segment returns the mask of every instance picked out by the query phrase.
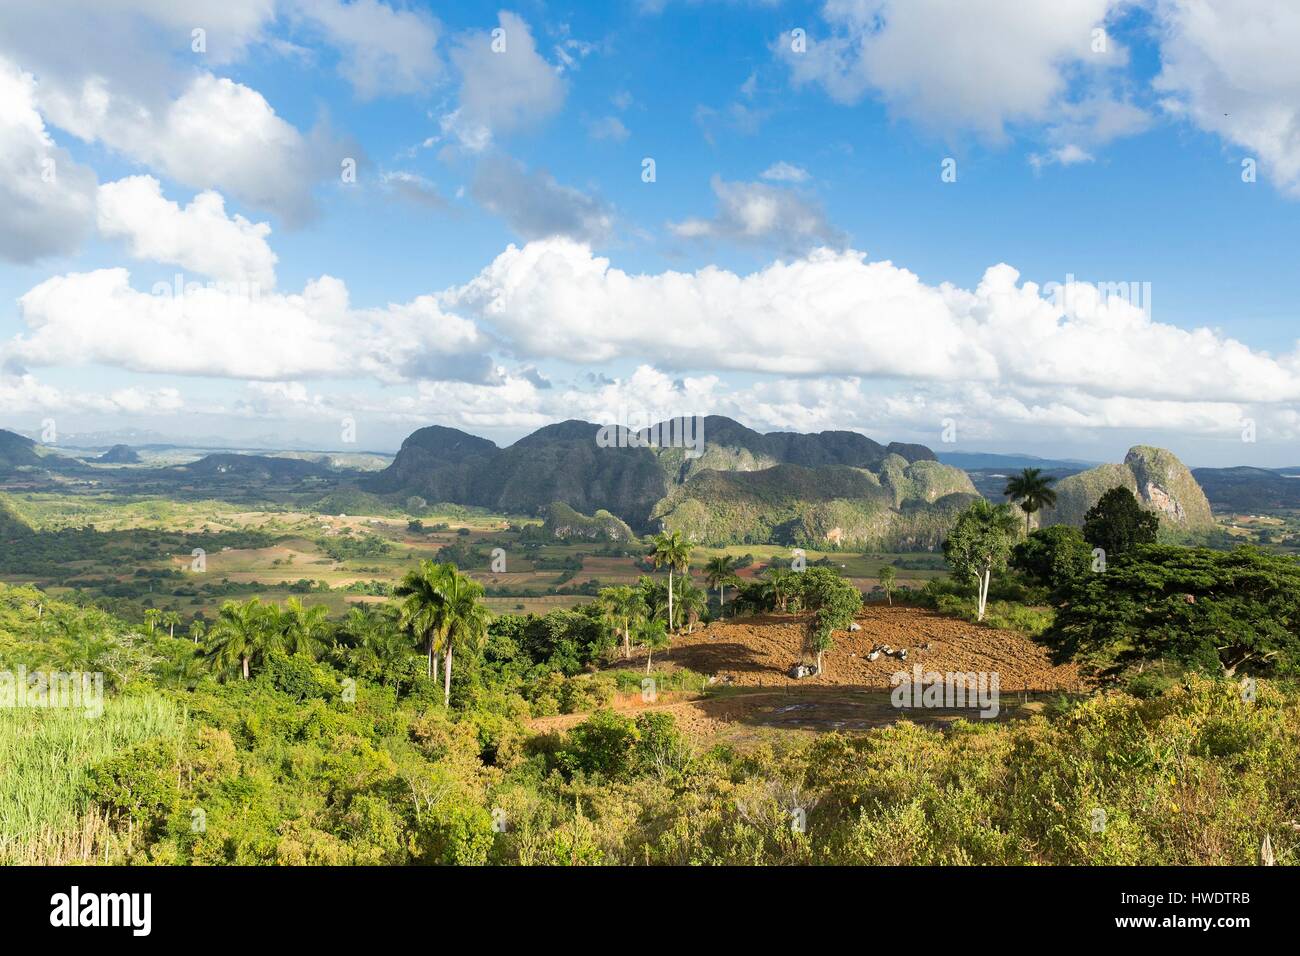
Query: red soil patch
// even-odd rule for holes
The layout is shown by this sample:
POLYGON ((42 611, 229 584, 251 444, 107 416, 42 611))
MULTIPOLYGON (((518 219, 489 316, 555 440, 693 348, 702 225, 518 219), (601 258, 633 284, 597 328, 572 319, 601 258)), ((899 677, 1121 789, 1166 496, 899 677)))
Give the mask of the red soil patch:
POLYGON ((671 649, 657 658, 716 678, 719 684, 735 686, 827 686, 890 687, 890 676, 900 670, 909 671, 918 663, 924 671, 998 673, 1002 691, 1077 691, 1085 689, 1076 664, 1053 665, 1045 648, 1019 632, 983 627, 916 607, 865 607, 856 620, 862 630, 835 632, 833 649, 824 655, 824 674, 798 680, 787 675, 792 665, 804 659, 805 617, 794 615, 767 615, 716 622, 693 633, 674 636, 671 649), (910 652, 906 662, 882 654, 874 663, 866 656, 881 643, 910 652))
MULTIPOLYGON (((666 693, 648 704, 638 694, 618 695, 611 707, 630 716, 647 710, 672 713, 680 729, 697 741, 725 741, 741 745, 768 738, 773 732, 859 732, 903 719, 940 726, 958 718, 978 719, 971 709, 898 709, 891 701, 891 675, 920 665, 923 671, 998 673, 1001 697, 999 719, 1022 717, 1042 710, 1042 697, 1087 690, 1075 664, 1053 666, 1045 648, 1018 632, 983 627, 921 609, 901 607, 866 607, 856 619, 862 630, 835 633, 835 647, 824 656, 825 673, 814 678, 789 678, 790 666, 803 659, 804 617, 793 615, 769 615, 718 622, 689 634, 674 635, 671 650, 655 655, 655 666, 684 667, 716 679, 705 694, 666 693), (872 663, 865 656, 880 644, 910 651, 906 662, 882 655, 872 663)), ((539 732, 567 730, 586 719, 585 713, 536 719, 531 726, 539 732)), ((644 652, 612 662, 610 667, 644 667, 644 652)))

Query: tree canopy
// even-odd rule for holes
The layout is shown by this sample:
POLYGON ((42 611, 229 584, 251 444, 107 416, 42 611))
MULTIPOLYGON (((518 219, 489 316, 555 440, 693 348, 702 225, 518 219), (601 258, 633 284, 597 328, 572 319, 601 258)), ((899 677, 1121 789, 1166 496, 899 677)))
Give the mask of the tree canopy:
POLYGON ((1104 573, 1084 575, 1075 580, 1046 637, 1062 656, 1074 657, 1100 665, 1113 665, 1140 659, 1171 658, 1192 667, 1231 676, 1244 669, 1290 674, 1300 665, 1300 562, 1245 546, 1230 552, 1162 545, 1140 545, 1109 563, 1104 573))
POLYGON ((1085 539, 1092 547, 1103 549, 1107 562, 1139 545, 1156 543, 1160 520, 1155 513, 1142 509, 1133 493, 1120 485, 1104 493, 1096 504, 1086 512, 1082 532, 1085 539))

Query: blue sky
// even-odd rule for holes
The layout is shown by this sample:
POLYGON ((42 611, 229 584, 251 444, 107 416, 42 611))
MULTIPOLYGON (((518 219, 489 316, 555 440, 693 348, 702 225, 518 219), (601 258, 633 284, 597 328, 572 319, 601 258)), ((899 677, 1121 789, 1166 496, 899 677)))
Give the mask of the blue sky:
POLYGON ((416 426, 438 422, 507 442, 549 421, 718 412, 764 430, 844 428, 954 451, 997 450, 1113 460, 1138 441, 1166 445, 1194 464, 1300 464, 1300 368, 1291 277, 1300 243, 1300 15, 1282 0, 1066 0, 1039 8, 1006 0, 882 0, 445 4, 365 0, 210 0, 38 3, 16 2, 0 20, 0 406, 0 425, 35 433, 51 420, 62 435, 141 429, 180 439, 226 436, 230 441, 392 449, 416 426), (154 287, 183 281, 226 285, 171 302, 154 287), (1124 301, 1115 282, 1151 294, 1124 301))

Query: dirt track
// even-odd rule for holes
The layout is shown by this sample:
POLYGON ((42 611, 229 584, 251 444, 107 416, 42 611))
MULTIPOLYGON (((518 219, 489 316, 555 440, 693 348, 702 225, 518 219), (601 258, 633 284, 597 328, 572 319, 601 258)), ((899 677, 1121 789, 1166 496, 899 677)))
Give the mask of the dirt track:
MULTIPOLYGON (((941 725, 959 717, 976 718, 972 710, 936 709, 899 711, 890 703, 891 675, 919 664, 924 671, 998 673, 1000 683, 1002 720, 1041 710, 1043 697, 1087 689, 1074 665, 1052 666, 1045 649, 1017 632, 982 627, 911 607, 870 607, 858 616, 860 631, 836 632, 834 649, 825 655, 823 675, 798 680, 787 675, 791 665, 802 658, 804 619, 793 615, 768 615, 721 622, 673 638, 672 650, 656 655, 656 666, 685 667, 716 679, 705 695, 663 694, 655 703, 644 703, 639 694, 619 696, 613 709, 630 714, 651 710, 673 713, 680 728, 697 740, 741 743, 784 731, 852 733, 904 719, 941 725), (865 656, 880 643, 910 650, 906 663, 883 655, 872 663, 865 656)), ((576 714, 537 719, 532 728, 541 732, 569 729, 587 716, 576 714)), ((644 665, 644 653, 614 666, 644 665)))

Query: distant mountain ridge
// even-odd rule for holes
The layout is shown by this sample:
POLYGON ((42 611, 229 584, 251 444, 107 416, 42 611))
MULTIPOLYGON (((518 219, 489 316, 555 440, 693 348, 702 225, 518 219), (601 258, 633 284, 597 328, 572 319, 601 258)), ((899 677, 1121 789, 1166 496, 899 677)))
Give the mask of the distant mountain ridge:
POLYGON ((604 431, 615 442, 597 442, 604 426, 575 419, 548 425, 504 448, 457 429, 440 426, 423 427, 407 437, 390 467, 361 483, 367 491, 418 495, 428 500, 479 506, 505 512, 541 514, 557 500, 587 516, 605 509, 639 530, 649 530, 656 507, 675 488, 709 472, 758 472, 783 464, 815 469, 830 466, 878 469, 892 456, 907 465, 917 461, 935 461, 934 452, 922 445, 895 443, 885 445, 852 431, 831 431, 814 434, 779 432, 762 434, 722 415, 702 418, 703 448, 698 456, 686 447, 639 447, 626 430, 604 431))
POLYGON ((1044 458, 1031 455, 970 452, 940 452, 937 456, 939 461, 968 471, 977 470, 1011 470, 1018 471, 1027 468, 1038 468, 1044 470, 1057 470, 1080 471, 1100 464, 1100 462, 1077 459, 1062 459, 1044 458))
POLYGON ((1195 468, 1192 473, 1214 506, 1219 509, 1238 512, 1255 513, 1300 508, 1300 468, 1266 469, 1246 466, 1223 468, 1195 468))

